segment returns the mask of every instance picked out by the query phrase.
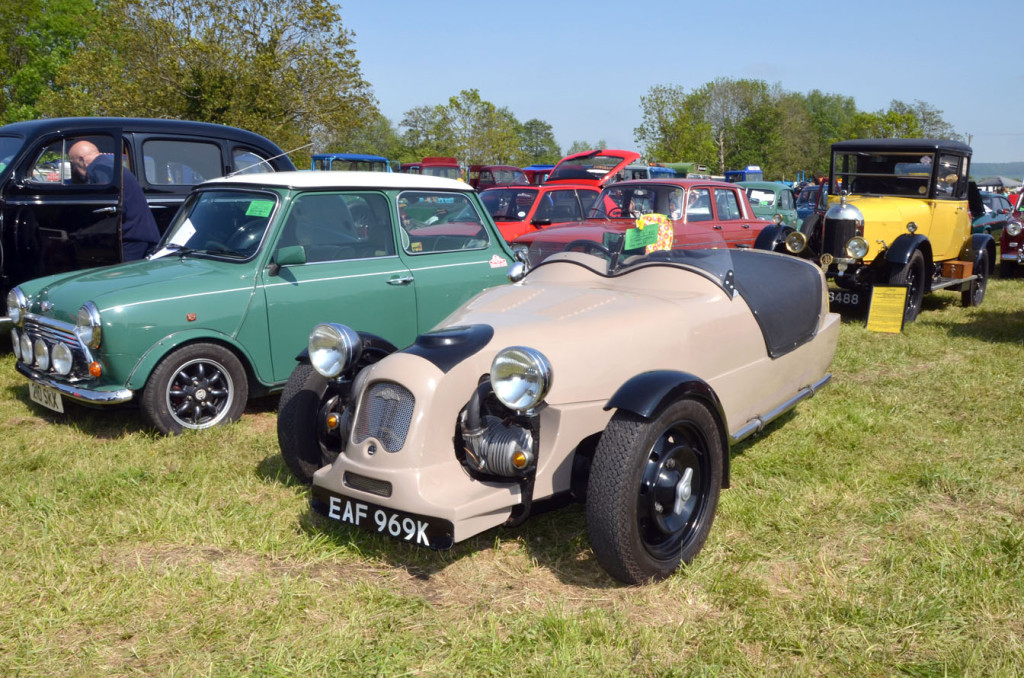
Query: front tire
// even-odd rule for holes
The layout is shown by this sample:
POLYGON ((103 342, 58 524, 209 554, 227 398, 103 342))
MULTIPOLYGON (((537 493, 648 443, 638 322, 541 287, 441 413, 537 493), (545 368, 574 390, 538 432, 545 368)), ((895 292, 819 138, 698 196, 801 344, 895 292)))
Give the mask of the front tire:
POLYGON ((713 522, 722 483, 725 451, 715 418, 707 406, 696 400, 688 399, 675 402, 653 421, 622 409, 614 415, 598 443, 587 488, 586 517, 589 536, 597 560, 610 575, 625 583, 633 585, 668 577, 683 563, 689 563, 702 548, 713 522))
POLYGON ((973 273, 978 276, 968 284, 968 289, 961 291, 961 302, 963 307, 976 307, 982 304, 986 291, 989 274, 989 265, 988 252, 983 249, 978 254, 975 259, 973 266, 973 273))
POLYGON ((233 352, 218 344, 198 343, 185 346, 169 354, 159 363, 150 376, 143 391, 141 403, 144 417, 164 435, 178 434, 187 429, 198 430, 238 420, 246 405, 248 390, 246 371, 233 352))
POLYGON ((310 364, 300 363, 293 371, 281 396, 278 410, 277 429, 279 444, 284 461, 298 481, 308 485, 312 482, 313 473, 320 468, 333 462, 339 453, 337 442, 332 446, 323 425, 324 417, 328 411, 341 412, 338 395, 332 392, 328 379, 320 374, 310 364))
POLYGON ((925 262, 920 250, 915 250, 905 265, 890 265, 889 285, 906 285, 908 289, 904 314, 904 323, 910 323, 916 320, 920 312, 923 300, 925 279, 925 262))

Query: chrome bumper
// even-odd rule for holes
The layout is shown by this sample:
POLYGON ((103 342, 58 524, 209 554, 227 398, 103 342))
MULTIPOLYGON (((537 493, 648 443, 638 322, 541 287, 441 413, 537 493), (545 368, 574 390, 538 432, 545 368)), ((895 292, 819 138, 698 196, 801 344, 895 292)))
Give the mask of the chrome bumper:
POLYGON ((29 379, 39 384, 56 390, 63 396, 80 403, 92 405, 114 405, 128 402, 133 398, 134 392, 130 389, 119 389, 115 391, 104 391, 83 389, 64 383, 56 381, 46 375, 26 366, 19 360, 15 365, 18 372, 29 379))

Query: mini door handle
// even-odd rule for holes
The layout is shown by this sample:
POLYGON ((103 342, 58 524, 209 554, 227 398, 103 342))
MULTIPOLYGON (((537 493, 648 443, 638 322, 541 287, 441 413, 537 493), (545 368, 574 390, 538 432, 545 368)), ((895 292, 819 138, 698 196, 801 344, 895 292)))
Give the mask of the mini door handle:
POLYGON ((414 277, 410 275, 411 276, 399 277, 393 277, 388 280, 386 284, 393 285, 405 285, 413 282, 414 277))

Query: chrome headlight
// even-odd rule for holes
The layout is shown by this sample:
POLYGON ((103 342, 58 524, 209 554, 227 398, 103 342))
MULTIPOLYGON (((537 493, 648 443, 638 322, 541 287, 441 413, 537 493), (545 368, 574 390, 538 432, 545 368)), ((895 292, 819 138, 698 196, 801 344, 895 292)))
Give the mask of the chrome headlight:
POLYGON ((854 259, 862 259, 868 254, 868 243, 863 237, 855 236, 848 241, 846 248, 847 257, 854 259))
POLYGON ((324 323, 316 326, 311 332, 308 343, 309 358, 314 369, 320 374, 328 378, 335 378, 357 361, 361 355, 362 348, 360 336, 353 330, 343 325, 332 323, 324 323))
POLYGON ((502 350, 495 357, 492 363, 490 374, 491 387, 499 401, 508 408, 521 412, 534 408, 544 399, 550 388, 552 379, 551 364, 541 352, 527 347, 510 347, 502 350))
POLYGON ((18 361, 22 359, 20 337, 16 329, 11 329, 11 337, 12 351, 18 361))
POLYGON ((29 366, 33 363, 33 348, 32 341, 27 334, 22 334, 19 341, 21 357, 22 361, 29 366))
POLYGON ((33 345, 34 357, 34 361, 37 368, 44 371, 48 370, 50 366, 50 358, 49 349, 46 343, 41 339, 36 339, 33 345))
POLYGON ((77 316, 76 329, 76 333, 83 344, 94 349, 100 345, 102 337, 101 320, 99 310, 92 301, 85 303, 78 311, 77 316))
POLYGON ((64 376, 68 375, 71 371, 73 364, 73 356, 69 347, 62 342, 58 342, 53 348, 51 355, 51 361, 53 370, 58 374, 64 376))
POLYGON ((19 325, 24 317, 28 310, 28 301, 19 287, 13 287, 9 292, 7 296, 7 313, 14 325, 19 325))
POLYGON ((1012 221, 1007 224, 1006 229, 1007 234, 1012 237, 1015 237, 1021 234, 1021 233, 1024 228, 1021 223, 1016 221, 1012 221))
POLYGON ((793 231, 786 236, 785 243, 785 247, 790 253, 797 254, 803 252, 807 245, 807 238, 804 233, 797 231, 793 231))

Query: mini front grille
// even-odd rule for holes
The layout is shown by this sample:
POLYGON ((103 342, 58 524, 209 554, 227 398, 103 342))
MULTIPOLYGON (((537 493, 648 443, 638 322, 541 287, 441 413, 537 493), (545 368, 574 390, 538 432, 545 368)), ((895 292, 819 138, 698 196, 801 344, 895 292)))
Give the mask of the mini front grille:
POLYGON ((361 400, 354 433, 353 442, 359 443, 371 437, 379 441, 387 452, 396 452, 403 447, 411 422, 415 405, 415 397, 401 385, 391 382, 376 382, 365 390, 361 400))
MULTIPOLYGON (((62 342, 71 350, 73 361, 72 371, 66 378, 73 380, 88 376, 88 365, 92 358, 87 349, 81 342, 71 325, 56 320, 34 316, 27 316, 23 328, 19 331, 19 335, 27 335, 33 343, 38 339, 42 339, 51 353, 55 345, 62 342)), ((26 360, 22 358, 27 365, 32 365, 33 360, 26 360)))
POLYGON ((846 246, 850 239, 857 235, 857 228, 855 220, 835 219, 826 219, 823 228, 823 253, 827 253, 839 258, 847 258, 846 246))
POLYGON ((390 497, 392 493, 392 485, 388 482, 375 479, 349 472, 345 472, 343 478, 344 484, 349 487, 362 491, 384 497, 390 497))

